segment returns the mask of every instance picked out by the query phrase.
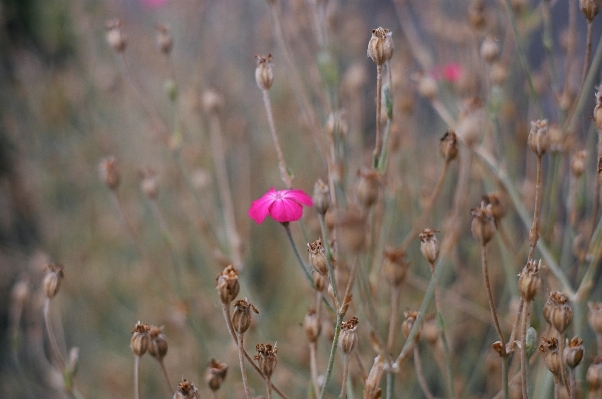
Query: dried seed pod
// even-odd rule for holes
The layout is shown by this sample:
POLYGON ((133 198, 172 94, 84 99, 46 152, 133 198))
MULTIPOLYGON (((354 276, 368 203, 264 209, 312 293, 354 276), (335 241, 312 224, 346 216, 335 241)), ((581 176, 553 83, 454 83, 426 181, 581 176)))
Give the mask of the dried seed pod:
POLYGON ((542 343, 539 347, 539 350, 543 352, 545 365, 554 376, 559 376, 561 369, 561 364, 562 360, 560 356, 558 342, 556 338, 547 339, 546 337, 542 337, 542 343))
POLYGON ((276 355, 277 351, 277 345, 272 346, 271 344, 256 344, 256 350, 258 353, 254 358, 258 363, 260 369, 265 376, 269 378, 273 373, 277 364, 277 359, 276 355))
POLYGON ((232 322, 234 330, 239 334, 243 334, 247 331, 251 324, 251 310, 257 314, 259 313, 256 307, 252 304, 246 299, 236 301, 234 305, 234 311, 232 315, 232 322))
POLYGON ((499 192, 495 192, 487 194, 482 196, 482 201, 487 205, 491 207, 491 213, 493 217, 496 222, 496 226, 503 217, 504 217, 506 213, 506 209, 502 200, 503 195, 499 192))
POLYGON ((377 65, 383 65, 387 61, 392 58, 394 48, 392 38, 391 32, 387 29, 381 27, 372 30, 372 35, 368 45, 367 54, 377 65))
POLYGON ((468 19, 471 27, 476 31, 482 31, 486 27, 485 8, 485 3, 481 0, 476 0, 471 3, 468 10, 468 19))
POLYGON ((429 344, 434 346, 439 341, 440 333, 439 328, 436 321, 435 315, 425 315, 424 322, 422 328, 422 334, 426 340, 429 344))
POLYGON ((488 35, 483 42, 480 49, 480 55, 487 63, 491 63, 497 60, 499 56, 500 51, 499 46, 496 40, 492 37, 488 35))
POLYGON ((316 342, 320 334, 321 330, 321 322, 318 317, 316 310, 312 308, 308 310, 303 323, 307 338, 308 338, 309 342, 316 342))
POLYGON ((380 387, 380 383, 382 379, 384 372, 384 365, 385 363, 382 355, 378 355, 374 360, 372 368, 371 368, 365 383, 364 392, 364 399, 378 399, 382 396, 382 391, 380 387))
POLYGON ((164 358, 167 353, 168 349, 168 343, 164 334, 161 327, 154 326, 150 326, 149 333, 150 340, 150 344, 148 350, 151 355, 160 361, 164 358))
POLYGON ((383 274, 391 286, 396 287, 400 285, 405 280, 410 263, 405 259, 406 255, 405 251, 401 248, 398 249, 387 247, 384 252, 383 265, 383 274))
POLYGON ((602 335, 602 302, 588 302, 589 311, 588 320, 591 327, 597 335, 602 335))
POLYGON ((540 268, 541 270, 541 260, 537 262, 534 260, 529 260, 521 272, 519 276, 518 285, 519 291, 523 299, 528 302, 532 301, 539 290, 541 283, 540 268))
MULTIPOLYGON (((407 338, 409 338, 410 334, 415 322, 419 315, 419 312, 413 311, 405 311, 404 314, 405 319, 402 324, 402 331, 407 338)), ((414 339, 417 344, 420 340, 422 326, 419 326, 414 339)))
POLYGON ((179 384, 177 389, 173 396, 173 399, 199 399, 199 392, 195 385, 184 378, 179 384))
POLYGON ((219 361, 211 357, 210 363, 205 372, 205 380, 210 390, 215 391, 219 390, 226 377, 228 369, 227 364, 219 361))
POLYGON ((418 79, 417 88, 418 93, 427 100, 432 101, 437 97, 438 87, 436 80, 432 77, 423 73, 418 79))
POLYGON ((173 45, 173 40, 168 26, 163 24, 157 24, 156 28, 157 30, 157 45, 161 52, 167 55, 172 51, 173 45))
POLYGON ((99 175, 101 180, 108 188, 112 190, 116 190, 119 186, 120 182, 120 174, 114 157, 110 156, 105 158, 101 160, 98 167, 99 175))
POLYGON ((528 137, 528 144, 531 150, 539 157, 543 156, 546 152, 550 146, 550 137, 547 120, 538 120, 531 122, 531 128, 528 137))
POLYGON ((231 265, 229 265, 217 276, 216 281, 216 288, 220 296, 221 302, 226 305, 232 302, 237 296, 240 290, 240 285, 238 281, 238 273, 236 269, 231 265))
POLYGON ((476 144, 481 138, 486 129, 487 121, 487 116, 481 100, 475 97, 465 101, 461 108, 458 124, 456 130, 457 136, 463 140, 470 147, 476 144))
POLYGON ((106 27, 107 31, 106 35, 106 39, 108 43, 113 50, 118 53, 122 53, 126 49, 127 45, 127 40, 126 36, 123 32, 122 29, 124 25, 122 21, 116 18, 106 22, 106 27))
POLYGON ((585 18, 590 22, 595 18, 598 13, 600 8, 601 2, 600 0, 580 0, 579 3, 581 11, 585 18))
POLYGON ((583 174, 585 170, 587 152, 585 149, 580 151, 576 152, 572 159, 571 164, 571 171, 574 177, 578 178, 583 174))
POLYGON ((139 176, 141 180, 140 185, 142 191, 148 198, 152 199, 156 199, 158 195, 159 190, 158 181, 156 176, 156 172, 151 168, 147 168, 139 172, 139 176))
POLYGON ((326 288, 327 282, 326 278, 318 273, 314 273, 316 274, 313 274, 313 279, 315 287, 317 291, 321 292, 326 288))
POLYGON ((45 295, 48 299, 52 299, 58 292, 60 288, 62 280, 64 276, 62 264, 56 263, 58 264, 48 264, 46 267, 46 273, 42 285, 43 290, 45 295))
POLYGON ((265 90, 269 90, 273 83, 274 77, 272 67, 272 55, 268 54, 267 56, 263 56, 257 55, 255 57, 257 60, 257 66, 255 72, 256 83, 260 89, 265 90))
POLYGON ((488 243, 493 237, 496 231, 495 220, 492 213, 492 205, 487 205, 482 201, 480 207, 471 209, 471 214, 473 217, 471 225, 471 231, 474 238, 482 245, 487 245, 488 243))
POLYGON ((440 140, 440 153, 443 159, 447 162, 454 160, 458 155, 459 151, 457 141, 457 136, 453 130, 447 130, 440 140))
POLYGON ((343 353, 347 354, 351 353, 356 346, 358 339, 356 331, 358 323, 358 319, 355 317, 353 317, 346 322, 342 322, 339 341, 339 345, 343 353))
POLYGON ((314 185, 313 200, 313 204, 314 208, 318 214, 324 216, 329 208, 331 200, 329 186, 320 179, 318 179, 314 185))
POLYGON ((325 249, 322 243, 321 239, 318 239, 312 243, 307 243, 307 249, 309 253, 309 263, 313 269, 317 271, 321 275, 326 276, 328 273, 328 263, 325 254, 325 249))
POLYGON ((575 368, 581 361, 584 353, 583 340, 578 337, 575 337, 570 340, 564 349, 563 358, 566 364, 571 368, 575 368))
POLYGON ((438 230, 433 230, 429 228, 425 228, 419 237, 421 244, 420 249, 423 255, 430 264, 434 264, 438 258, 439 254, 439 243, 435 235, 438 230))
POLYGON ((224 100, 222 95, 218 93, 215 89, 207 89, 202 95, 202 105, 204 110, 208 115, 217 114, 223 109, 224 104, 224 100))
POLYGON ((147 351, 150 345, 150 338, 149 334, 150 326, 142 323, 139 320, 132 331, 132 334, 130 346, 134 354, 139 357, 143 356, 147 351))
POLYGON ((590 391, 596 391, 602 387, 602 356, 597 356, 590 365, 587 372, 586 379, 590 389, 590 391))
POLYGON ((564 294, 557 291, 552 291, 544 307, 544 316, 547 322, 553 326, 558 332, 563 333, 571 322, 572 320, 572 310, 568 302, 568 297, 564 294))
POLYGON ((376 201, 378 197, 379 187, 379 174, 374 170, 363 166, 358 172, 358 179, 354 188, 355 197, 359 205, 366 209, 370 208, 376 201))
POLYGON ((499 62, 494 62, 491 67, 489 73, 492 83, 496 86, 502 86, 505 82, 508 76, 508 70, 506 66, 499 62))

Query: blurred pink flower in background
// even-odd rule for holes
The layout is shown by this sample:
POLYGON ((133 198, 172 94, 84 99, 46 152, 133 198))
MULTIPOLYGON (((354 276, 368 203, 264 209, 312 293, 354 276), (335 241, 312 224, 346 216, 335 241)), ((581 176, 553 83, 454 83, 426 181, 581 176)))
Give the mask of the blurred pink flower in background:
POLYGON ((458 81, 461 77, 464 71, 462 66, 458 63, 453 62, 451 63, 445 64, 436 67, 431 70, 431 73, 433 77, 439 80, 446 80, 450 82, 458 81))
POLYGON ((168 0, 139 0, 140 3, 144 6, 148 8, 155 9, 157 9, 167 4, 168 0))
POLYGON ((262 223, 268 214, 275 220, 281 223, 298 220, 302 217, 303 209, 303 205, 312 206, 313 202, 311 197, 301 190, 282 190, 276 191, 272 186, 269 191, 260 198, 254 201, 249 209, 248 213, 249 217, 258 223, 262 223))

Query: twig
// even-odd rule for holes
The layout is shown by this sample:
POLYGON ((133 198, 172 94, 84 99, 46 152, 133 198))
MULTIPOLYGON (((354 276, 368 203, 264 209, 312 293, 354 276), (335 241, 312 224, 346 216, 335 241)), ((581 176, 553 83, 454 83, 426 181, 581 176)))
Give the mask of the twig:
POLYGON ((429 389, 423 373, 418 346, 419 345, 414 345, 413 353, 414 357, 414 361, 415 369, 418 381, 421 388, 427 399, 435 399, 429 389))
MULTIPOLYGON (((238 340, 238 349, 239 359, 242 377, 242 380, 245 391, 246 399, 251 399, 250 389, 249 388, 245 369, 244 364, 244 357, 243 353, 244 351, 244 334, 237 334, 238 340)), ((265 380, 267 381, 270 379, 268 378, 265 380)))
POLYGON ((46 298, 44 302, 43 309, 43 314, 46 327, 46 330, 53 355, 58 366, 60 371, 63 372, 65 371, 65 361, 60 352, 56 339, 56 337, 53 331, 49 315, 49 310, 51 298, 46 298))
POLYGON ((282 180, 289 189, 293 188, 292 187, 292 179, 288 171, 284 158, 283 154, 276 131, 271 104, 269 96, 269 91, 266 89, 262 89, 263 99, 264 104, 272 137, 276 151, 278 159, 281 176, 282 180))

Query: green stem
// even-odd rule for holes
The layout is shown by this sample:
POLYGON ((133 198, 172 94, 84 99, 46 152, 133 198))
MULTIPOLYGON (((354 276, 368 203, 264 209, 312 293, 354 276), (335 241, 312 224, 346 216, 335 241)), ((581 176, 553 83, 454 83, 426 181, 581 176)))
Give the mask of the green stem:
POLYGON ((313 280, 309 271, 302 259, 294 242, 291 231, 290 232, 289 221, 281 223, 284 228, 286 232, 287 237, 293 249, 296 258, 304 273, 311 286, 315 289, 315 286, 313 280))
POLYGON ((334 259, 328 236, 324 215, 319 215, 319 220, 321 229, 322 239, 325 248, 327 263, 328 266, 330 283, 332 287, 335 301, 335 305, 338 309, 339 305, 334 269, 332 264, 332 260, 334 259))
POLYGON ((321 391, 320 399, 324 399, 327 385, 332 373, 333 366, 339 339, 341 329, 342 319, 343 316, 338 311, 336 320, 335 331, 330 353, 328 364, 325 376, 323 385, 321 391))

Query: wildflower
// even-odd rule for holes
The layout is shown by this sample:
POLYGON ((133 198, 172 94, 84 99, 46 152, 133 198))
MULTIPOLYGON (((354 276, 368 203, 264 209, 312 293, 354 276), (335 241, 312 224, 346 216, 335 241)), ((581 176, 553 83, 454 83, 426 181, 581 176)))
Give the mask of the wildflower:
POLYGON ((431 75, 437 80, 445 80, 453 83, 457 81, 462 77, 463 73, 463 67, 458 63, 451 63, 445 64, 434 68, 431 72, 431 75))
POLYGON ((269 191, 260 198, 254 201, 249 209, 248 213, 249 217, 258 223, 262 223, 268 214, 275 220, 281 223, 300 220, 303 210, 302 205, 312 206, 313 202, 311 197, 301 190, 282 190, 276 191, 272 186, 269 191))
POLYGON ((208 386, 213 392, 218 391, 226 377, 228 369, 227 364, 212 358, 210 361, 210 364, 207 368, 205 374, 205 379, 208 386))

